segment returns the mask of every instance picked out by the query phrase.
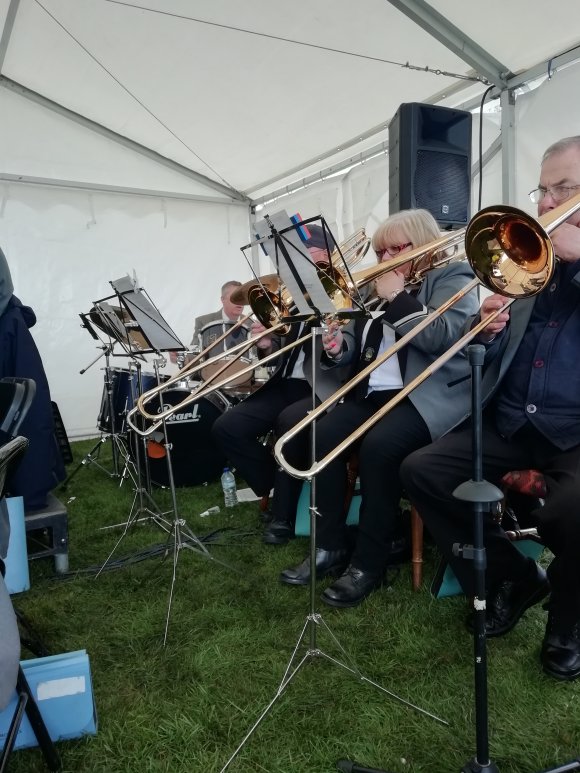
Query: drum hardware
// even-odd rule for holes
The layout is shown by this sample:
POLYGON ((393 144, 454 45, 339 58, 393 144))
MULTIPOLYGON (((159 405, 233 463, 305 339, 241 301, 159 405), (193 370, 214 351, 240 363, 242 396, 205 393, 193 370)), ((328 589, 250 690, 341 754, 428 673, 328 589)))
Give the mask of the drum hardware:
MULTIPOLYGON (((155 449, 151 458, 147 452, 147 440, 142 431, 136 433, 134 463, 136 470, 136 484, 130 512, 121 534, 98 572, 97 578, 111 562, 114 555, 131 526, 144 520, 152 522, 167 534, 165 558, 171 550, 172 564, 169 597, 164 629, 163 644, 167 642, 168 633, 176 580, 178 559, 182 549, 186 548, 231 569, 227 564, 211 555, 204 543, 198 539, 179 512, 172 460, 172 443, 168 431, 167 422, 163 419, 159 425, 159 436, 154 439, 155 449), (156 503, 151 492, 151 465, 158 461, 166 465, 167 479, 171 497, 171 508, 163 513, 156 503), (161 448, 165 451, 164 458, 156 459, 155 455, 161 455, 161 448)), ((155 384, 153 391, 164 399, 167 387, 177 379, 163 379, 159 370, 167 364, 160 352, 182 350, 183 346, 142 288, 138 288, 128 277, 111 283, 119 298, 119 307, 129 309, 136 326, 132 326, 132 332, 141 331, 152 352, 161 355, 153 361, 155 384)), ((144 395, 141 363, 137 361, 137 401, 144 395)), ((115 417, 112 404, 108 415, 115 417)), ((134 427, 128 421, 127 427, 134 427)))
POLYGON ((103 392, 101 402, 101 406, 97 420, 97 426, 101 433, 95 445, 90 449, 77 466, 67 477, 60 486, 65 491, 70 482, 82 468, 94 465, 109 477, 120 479, 119 486, 123 484, 126 477, 131 474, 132 461, 126 441, 125 429, 120 429, 119 416, 115 406, 114 393, 115 386, 114 375, 115 370, 109 365, 113 347, 112 343, 101 345, 102 353, 85 368, 80 371, 81 375, 100 359, 104 356, 105 360, 103 392), (112 471, 103 465, 100 460, 101 451, 104 445, 111 442, 112 471), (122 473, 120 471, 120 463, 122 459, 123 465, 122 473))

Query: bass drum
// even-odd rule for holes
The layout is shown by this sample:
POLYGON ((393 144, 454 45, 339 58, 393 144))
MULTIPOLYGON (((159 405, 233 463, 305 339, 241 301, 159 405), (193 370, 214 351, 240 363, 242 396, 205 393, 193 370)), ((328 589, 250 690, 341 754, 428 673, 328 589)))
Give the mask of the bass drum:
MULTIPOLYGON (((174 482, 177 487, 192 486, 219 479, 227 460, 212 441, 211 429, 217 418, 231 406, 230 400, 218 391, 211 394, 178 410, 166 420, 168 441, 171 445, 171 457, 174 482)), ((169 486, 169 478, 165 449, 162 444, 155 439, 149 439, 146 443, 151 482, 161 486, 169 486)), ((190 389, 180 388, 166 390, 163 394, 163 409, 180 404, 190 393, 190 389)), ((190 388, 200 386, 195 382, 191 382, 190 388)), ((155 406, 152 400, 150 406, 155 406)))
MULTIPOLYGON (((103 384, 103 390, 100 409, 97 420, 97 428, 103 433, 124 433, 127 429, 125 418, 127 411, 133 407, 139 395, 138 390, 138 378, 136 369, 112 368, 110 372, 111 386, 111 402, 114 424, 111 420, 111 415, 107 393, 107 384, 103 384)), ((141 377, 143 393, 157 385, 155 374, 142 372, 141 377)), ((166 380, 168 376, 162 376, 161 381, 166 380)))

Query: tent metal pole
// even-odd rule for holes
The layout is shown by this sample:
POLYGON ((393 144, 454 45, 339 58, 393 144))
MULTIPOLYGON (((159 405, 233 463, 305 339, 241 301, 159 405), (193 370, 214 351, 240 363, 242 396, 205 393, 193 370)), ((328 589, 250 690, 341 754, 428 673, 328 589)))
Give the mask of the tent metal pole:
POLYGON ((0 73, 1 73, 14 25, 15 20, 19 6, 21 0, 10 0, 10 4, 7 13, 4 25, 0 39, 0 73))
POLYGON ((511 88, 502 92, 500 96, 501 112, 502 165, 502 200, 504 204, 510 204, 516 200, 515 181, 516 147, 515 149, 515 93, 511 88))
POLYGON ((246 202, 231 198, 207 196, 170 191, 164 191, 151 189, 95 183, 71 180, 5 173, 0 172, 0 181, 11 183, 63 188, 86 191, 94 193, 98 192, 129 195, 144 196, 167 199, 175 199, 231 206, 248 206, 246 202))
POLYGON ((471 39, 460 29, 453 24, 424 0, 388 0, 389 3, 440 42, 462 60, 473 66, 477 73, 483 76, 491 83, 504 89, 507 85, 507 79, 511 74, 509 68, 493 57, 484 49, 471 39))
POLYGON ((248 197, 236 190, 217 182, 163 155, 80 114, 75 112, 37 92, 32 90, 5 76, 0 75, 0 86, 5 88, 62 116, 67 119, 95 132, 167 168, 233 199, 248 202, 248 197))

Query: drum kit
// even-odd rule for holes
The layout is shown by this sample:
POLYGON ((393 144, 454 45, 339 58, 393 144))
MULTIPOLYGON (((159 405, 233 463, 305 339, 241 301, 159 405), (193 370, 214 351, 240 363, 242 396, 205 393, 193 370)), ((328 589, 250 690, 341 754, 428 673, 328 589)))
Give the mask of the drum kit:
MULTIPOLYGON (((146 340, 124 309, 111 305, 111 313, 103 314, 99 302, 87 315, 81 315, 85 327, 95 336, 94 327, 110 339, 103 347, 105 359, 103 388, 96 426, 102 434, 97 444, 67 479, 65 486, 81 467, 93 463, 113 477, 135 479, 137 475, 137 456, 148 482, 160 487, 170 486, 164 440, 160 433, 155 433, 144 442, 132 430, 126 415, 133 409, 141 395, 169 380, 169 376, 142 370, 140 355, 147 346, 146 340), (126 368, 111 366, 109 360, 116 342, 122 342, 122 356, 129 356, 128 347, 137 355, 126 368), (113 471, 109 472, 99 462, 99 454, 103 444, 110 441, 113 446, 113 471)), ((175 380, 156 399, 153 410, 160 411, 178 405, 190 394, 214 378, 218 370, 228 365, 220 374, 220 378, 228 377, 229 383, 223 389, 214 391, 195 402, 173 412, 166 422, 167 443, 171 444, 171 462, 174 484, 178 487, 195 486, 218 478, 226 461, 211 439, 211 430, 216 419, 223 413, 264 385, 270 377, 270 369, 257 366, 254 373, 241 373, 257 360, 255 355, 240 357, 227 354, 228 345, 238 342, 236 334, 229 336, 212 351, 212 345, 228 331, 229 324, 211 321, 200 330, 200 348, 206 352, 205 359, 211 360, 198 370, 199 380, 186 378, 175 380), (224 342, 227 350, 216 362, 210 355, 223 351, 224 342)), ((184 353, 179 353, 178 362, 184 358, 184 353)), ((243 339, 247 334, 247 328, 243 329, 243 339)), ((200 350, 195 348, 192 354, 198 354, 200 350)))

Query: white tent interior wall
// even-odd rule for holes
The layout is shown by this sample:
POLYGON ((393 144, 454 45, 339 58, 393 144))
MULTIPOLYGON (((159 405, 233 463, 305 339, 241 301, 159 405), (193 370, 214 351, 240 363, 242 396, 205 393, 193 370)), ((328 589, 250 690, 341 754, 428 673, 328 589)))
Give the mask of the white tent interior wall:
MULTIPOLYGON (((102 360, 81 377, 80 373, 99 353, 77 315, 111 292, 109 281, 133 272, 185 344, 189 343, 194 316, 217 309, 220 286, 227 278, 248 279, 252 273, 239 248, 249 241, 250 202, 267 200, 264 211, 300 212, 304 217, 323 214, 339 241, 363 225, 369 234, 388 213, 388 155, 379 151, 362 165, 348 163, 386 143, 388 122, 401 102, 428 101, 453 106, 476 105, 485 86, 452 76, 473 74, 469 63, 407 16, 400 8, 434 9, 513 73, 527 71, 542 63, 579 44, 576 0, 560 0, 546 18, 546 5, 536 0, 489 0, 482 8, 457 0, 397 0, 367 0, 364 6, 345 0, 312 0, 299 9, 280 0, 217 0, 211 3, 177 0, 126 2, 103 0, 0 0, 0 243, 10 264, 17 295, 35 310, 39 324, 32 330, 42 355, 52 391, 71 438, 94 434, 102 389, 102 360), (423 72, 392 64, 409 62, 433 68, 423 72), (326 179, 303 188, 298 182, 318 175, 326 179), (287 84, 310 84, 297 94, 287 84), (343 168, 335 177, 327 171, 343 168)), ((578 64, 568 55, 567 66, 517 96, 510 147, 514 147, 512 204, 534 211, 526 195, 537 183, 538 163, 545 146, 563 136, 579 133, 578 64)), ((505 158, 498 152, 484 167, 482 206, 504 199, 505 158)), ((484 152, 501 136, 501 112, 484 112, 484 152)), ((472 163, 477 161, 479 114, 475 113, 472 163)), ((273 268, 260 257, 259 273, 269 273, 273 268)), ((471 210, 477 210, 477 182, 475 178, 471 210)))

